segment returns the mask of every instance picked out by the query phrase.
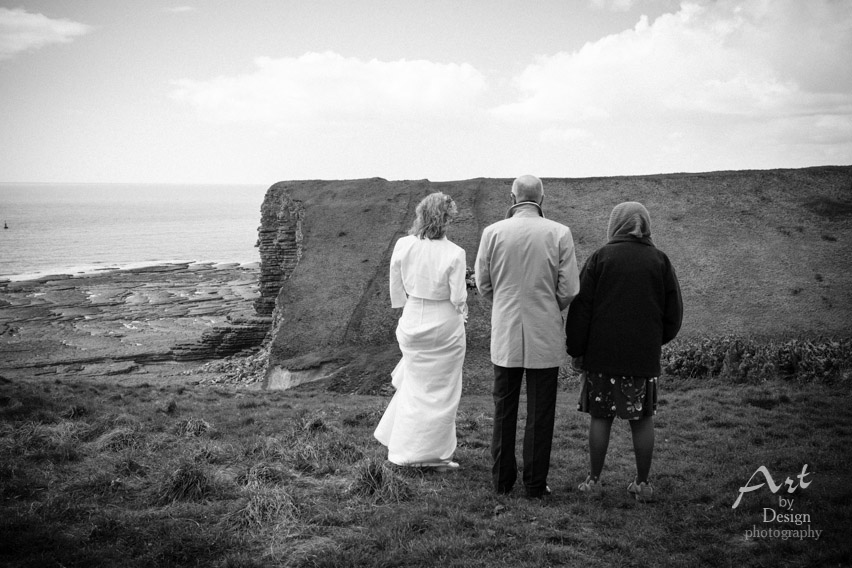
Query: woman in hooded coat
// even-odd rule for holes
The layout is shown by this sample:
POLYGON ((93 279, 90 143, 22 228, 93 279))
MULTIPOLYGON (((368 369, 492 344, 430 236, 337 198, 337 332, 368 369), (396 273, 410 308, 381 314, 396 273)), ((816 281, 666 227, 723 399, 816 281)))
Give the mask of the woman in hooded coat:
POLYGON ((646 208, 639 202, 623 202, 612 209, 607 230, 607 243, 588 258, 580 274, 580 293, 571 304, 566 320, 566 344, 575 366, 582 370, 582 385, 578 410, 590 413, 589 446, 591 472, 579 488, 582 492, 601 493, 600 477, 606 456, 613 420, 617 416, 630 422, 637 469, 636 477, 627 490, 639 501, 653 500, 653 488, 649 480, 654 444, 654 416, 657 404, 657 383, 661 370, 661 347, 676 336, 681 327, 683 310, 680 288, 674 269, 666 254, 656 248, 651 238, 650 216, 646 208))

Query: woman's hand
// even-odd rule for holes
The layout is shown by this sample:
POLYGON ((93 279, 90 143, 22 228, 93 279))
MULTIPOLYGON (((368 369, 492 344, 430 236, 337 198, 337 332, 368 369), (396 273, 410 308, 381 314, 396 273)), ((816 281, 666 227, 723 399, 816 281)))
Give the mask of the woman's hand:
POLYGON ((468 319, 468 307, 466 302, 461 304, 454 304, 455 309, 459 314, 463 316, 464 323, 467 323, 468 319))

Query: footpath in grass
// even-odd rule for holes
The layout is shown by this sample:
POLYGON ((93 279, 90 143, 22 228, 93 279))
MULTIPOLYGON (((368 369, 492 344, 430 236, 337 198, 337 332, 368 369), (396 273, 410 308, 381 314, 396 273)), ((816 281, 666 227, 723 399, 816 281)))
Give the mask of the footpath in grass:
POLYGON ((388 397, 334 394, 306 389, 273 392, 220 386, 119 386, 59 379, 0 380, 0 566, 202 566, 225 567, 298 566, 847 566, 852 564, 852 487, 850 483, 852 419, 848 384, 801 384, 777 379, 755 384, 670 379, 664 382, 656 426, 657 441, 652 478, 659 498, 652 504, 636 504, 625 490, 635 471, 628 425, 616 423, 603 476, 604 496, 591 500, 575 489, 587 472, 586 417, 575 410, 577 382, 564 379, 560 394, 550 482, 555 495, 543 501, 529 501, 520 496, 497 497, 489 487, 490 396, 475 389, 462 398, 458 421, 460 471, 446 474, 390 467, 372 433, 388 397))

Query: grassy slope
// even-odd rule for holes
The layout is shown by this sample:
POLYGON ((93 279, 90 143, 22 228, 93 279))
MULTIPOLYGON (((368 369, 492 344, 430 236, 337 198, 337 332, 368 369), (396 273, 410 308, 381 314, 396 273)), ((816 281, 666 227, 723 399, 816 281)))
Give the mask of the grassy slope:
POLYGON ((484 386, 468 385, 458 419, 460 471, 448 475, 388 468, 383 448, 370 437, 387 400, 380 397, 330 394, 312 389, 272 392, 201 387, 129 387, 71 381, 0 383, 0 566, 229 566, 574 566, 845 566, 852 562, 849 466, 852 419, 847 392, 819 385, 772 382, 760 385, 735 385, 719 382, 666 384, 658 418, 654 479, 660 498, 655 504, 639 505, 624 490, 634 471, 628 430, 622 423, 615 428, 605 471, 603 500, 589 500, 573 489, 586 473, 586 419, 573 409, 578 385, 571 377, 563 379, 550 480, 556 495, 544 503, 494 495, 489 486, 490 401, 484 386), (807 463, 812 485, 794 495, 794 512, 811 515, 807 525, 763 523, 763 508, 779 509, 778 498, 765 488, 746 495, 736 511, 730 506, 756 469, 763 464, 779 482, 800 472, 807 463), (823 530, 819 539, 744 538, 750 528, 807 529, 823 530))
POLYGON ((688 335, 734 333, 775 335, 820 330, 828 332, 850 332, 848 315, 852 312, 852 257, 849 245, 852 233, 852 170, 815 169, 756 172, 729 172, 600 180, 601 189, 584 187, 576 194, 575 228, 581 240, 579 255, 584 258, 601 243, 611 205, 624 200, 642 201, 651 211, 654 237, 659 247, 668 253, 679 273, 687 309, 683 332, 688 335), (604 198, 599 203, 590 198, 593 194, 604 198))
MULTIPOLYGON (((852 330, 852 166, 801 169, 578 179, 545 179, 545 214, 572 227, 580 264, 603 242, 611 207, 624 200, 640 200, 650 209, 655 243, 671 257, 682 284, 685 306, 683 337, 732 333, 778 336, 818 333, 848 335, 852 330)), ((366 364, 354 364, 357 379, 380 359, 393 366, 393 332, 397 315, 390 309, 387 288, 387 267, 393 243, 410 226, 414 206, 427 193, 440 190, 451 194, 459 205, 460 215, 448 236, 467 251, 468 265, 473 267, 481 228, 503 217, 512 180, 484 179, 437 183, 422 181, 396 182, 373 179, 332 182, 300 182, 292 184, 294 197, 305 203, 303 258, 278 300, 284 306, 285 322, 273 341, 272 362, 288 368, 314 364, 324 357, 349 358, 348 346, 356 355, 371 352, 366 364), (320 357, 307 356, 319 350, 320 357)), ((473 293, 470 298, 471 316, 467 327, 469 349, 488 349, 490 306, 473 293)))
MULTIPOLYGON (((625 200, 639 200, 650 208, 655 241, 673 260, 684 292, 685 316, 681 339, 730 334, 777 336, 850 335, 852 331, 852 167, 823 167, 802 169, 577 179, 545 179, 547 216, 572 227, 580 265, 603 242, 608 215, 614 205, 625 200)), ((331 389, 347 392, 376 392, 400 357, 393 336, 397 315, 390 307, 387 286, 388 263, 393 244, 409 228, 416 203, 431 191, 446 191, 457 201, 460 213, 448 236, 466 250, 469 266, 473 266, 482 228, 502 218, 509 201, 510 179, 481 179, 436 183, 425 181, 389 182, 378 178, 365 180, 287 182, 293 196, 305 205, 301 262, 278 296, 284 317, 271 345, 271 364, 292 370, 315 367, 327 360, 334 366, 346 365, 331 381, 331 389)), ((470 315, 467 330, 469 358, 486 361, 490 330, 490 305, 472 290, 469 297, 470 315)))

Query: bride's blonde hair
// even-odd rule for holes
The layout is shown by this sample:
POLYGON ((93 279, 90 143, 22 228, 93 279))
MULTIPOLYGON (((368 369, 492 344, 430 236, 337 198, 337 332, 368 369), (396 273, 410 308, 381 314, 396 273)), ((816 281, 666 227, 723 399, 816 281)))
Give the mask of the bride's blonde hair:
POLYGON ((450 196, 441 192, 435 192, 425 197, 417 206, 415 212, 415 219, 408 234, 422 239, 439 239, 445 236, 447 226, 457 214, 457 206, 450 196))

